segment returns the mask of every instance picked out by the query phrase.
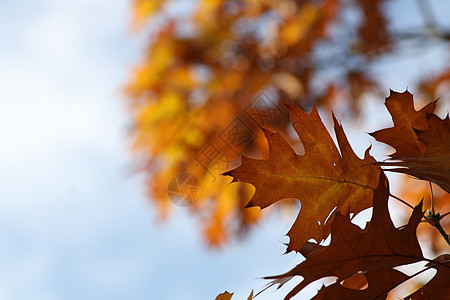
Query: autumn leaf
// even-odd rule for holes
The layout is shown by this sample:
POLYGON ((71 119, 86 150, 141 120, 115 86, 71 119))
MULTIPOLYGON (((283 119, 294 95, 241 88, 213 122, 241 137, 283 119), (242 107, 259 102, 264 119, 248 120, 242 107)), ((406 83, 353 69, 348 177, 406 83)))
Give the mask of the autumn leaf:
POLYGON ((307 255, 305 260, 290 271, 282 275, 266 277, 277 282, 296 276, 303 276, 303 281, 294 288, 284 299, 289 299, 295 295, 312 282, 328 276, 337 276, 337 282, 327 287, 323 287, 315 299, 322 299, 331 293, 343 296, 336 299, 384 299, 388 291, 409 278, 406 275, 391 268, 420 261, 424 258, 416 236, 416 229, 423 215, 421 203, 415 207, 407 225, 401 229, 397 229, 391 221, 388 209, 389 188, 386 177, 381 172, 379 183, 373 194, 373 217, 364 230, 350 222, 350 218, 348 213, 343 214, 337 213, 331 227, 331 242, 329 246, 323 247, 307 255), (363 290, 356 290, 343 287, 340 282, 354 276, 362 275, 366 276, 368 287, 363 290))
MULTIPOLYGON (((216 297, 215 300, 231 300, 232 297, 234 293, 225 292, 221 294, 216 297)), ((251 300, 253 297, 253 291, 252 291, 247 300, 251 300)))
POLYGON ((391 91, 391 95, 386 100, 385 104, 391 115, 394 123, 394 127, 380 130, 370 134, 380 141, 392 146, 396 149, 395 153, 390 155, 390 159, 384 162, 380 162, 379 165, 390 167, 400 167, 387 169, 389 171, 403 173, 425 180, 431 181, 442 187, 445 191, 450 192, 450 120, 448 116, 444 119, 441 119, 433 113, 436 105, 436 101, 432 102, 420 110, 416 111, 413 104, 413 97, 409 92, 399 93, 391 91))
POLYGON ((164 3, 166 1, 162 0, 131 0, 133 1, 134 11, 134 28, 138 28, 143 25, 144 21, 158 11, 164 3))
POLYGON ((373 1, 357 0, 356 2, 360 5, 361 11, 363 15, 361 23, 358 28, 360 36, 360 40, 357 40, 357 50, 361 51, 368 52, 368 55, 374 55, 384 46, 389 45, 390 41, 390 36, 387 29, 387 24, 386 17, 383 12, 383 5, 386 0, 377 0, 373 1))
POLYGON ((344 281, 342 285, 338 283, 325 287, 319 290, 317 295, 313 298, 314 300, 325 299, 386 299, 387 293, 390 290, 409 279, 410 277, 401 272, 390 268, 380 270, 376 269, 365 274, 357 274, 344 281), (356 288, 351 288, 344 285, 345 281, 357 277, 365 278, 363 280, 371 285, 364 289, 356 288))
POLYGON ((230 300, 232 297, 234 293, 225 292, 221 294, 216 297, 215 300, 230 300))
POLYGON ((348 212, 357 213, 372 206, 372 193, 378 182, 379 169, 372 164, 376 161, 368 154, 369 149, 367 149, 363 160, 359 159, 352 150, 341 126, 333 116, 335 131, 340 150, 336 146, 321 120, 315 106, 309 115, 296 106, 288 106, 294 128, 303 144, 305 151, 304 155, 298 156, 280 134, 265 130, 264 132, 269 144, 269 158, 265 160, 259 160, 243 157, 241 166, 224 174, 233 176, 233 182, 241 181, 252 184, 256 188, 256 192, 246 207, 258 206, 264 208, 284 198, 295 198, 301 200, 301 209, 298 216, 288 234, 290 238, 287 251, 295 250, 299 251, 308 240, 312 238, 318 242, 327 237, 330 231, 330 224, 336 212, 344 213, 348 212))
POLYGON ((433 114, 427 114, 427 121, 429 129, 425 131, 416 130, 419 140, 426 145, 426 150, 418 157, 400 159, 406 163, 400 166, 406 166, 409 170, 401 170, 402 172, 416 177, 421 179, 430 181, 435 183, 448 192, 450 192, 450 120, 448 116, 443 120, 433 114))
POLYGON ((450 67, 448 67, 440 73, 431 75, 420 83, 419 90, 423 93, 426 98, 430 99, 434 99, 439 98, 439 95, 442 95, 442 91, 445 91, 445 87, 448 89, 450 81, 450 67))
POLYGON ((425 150, 426 146, 418 140, 415 130, 427 130, 428 126, 426 118, 428 113, 433 113, 436 106, 436 101, 430 103, 418 111, 414 109, 413 95, 407 91, 401 93, 390 90, 390 96, 386 98, 385 105, 392 117, 394 127, 379 130, 370 134, 377 140, 387 144, 396 149, 395 153, 390 156, 393 158, 397 158, 414 154, 419 154, 425 150))
POLYGON ((415 292, 406 298, 412 300, 423 300, 427 299, 442 300, 446 300, 450 294, 450 254, 443 254, 427 264, 427 267, 435 268, 437 272, 433 278, 425 285, 415 292))

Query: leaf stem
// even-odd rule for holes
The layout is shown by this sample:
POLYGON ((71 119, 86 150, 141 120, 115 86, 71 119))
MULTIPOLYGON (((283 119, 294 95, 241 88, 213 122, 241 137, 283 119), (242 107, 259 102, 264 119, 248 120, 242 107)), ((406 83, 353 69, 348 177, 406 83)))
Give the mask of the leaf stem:
POLYGON ((430 180, 429 182, 430 189, 431 203, 431 211, 432 215, 435 215, 434 204, 434 199, 432 187, 430 180))

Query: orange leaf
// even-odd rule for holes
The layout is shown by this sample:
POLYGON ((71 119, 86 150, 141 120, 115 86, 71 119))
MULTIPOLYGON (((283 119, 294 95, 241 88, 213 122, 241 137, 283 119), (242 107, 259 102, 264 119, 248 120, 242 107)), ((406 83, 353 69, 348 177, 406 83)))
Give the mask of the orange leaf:
POLYGON ((416 236, 416 229, 423 215, 421 202, 416 206, 408 223, 403 229, 396 229, 391 220, 388 209, 389 188, 386 177, 381 172, 378 186, 373 193, 373 217, 364 230, 360 229, 357 225, 351 223, 348 214, 337 213, 331 227, 331 242, 329 246, 323 247, 307 255, 305 260, 290 271, 282 275, 267 277, 267 279, 274 279, 276 283, 286 281, 282 279, 301 276, 305 279, 290 292, 285 299, 290 299, 310 283, 319 279, 329 276, 337 276, 337 282, 329 286, 322 288, 314 299, 384 299, 389 291, 410 277, 391 268, 423 260, 422 252, 416 236), (364 274, 368 282, 368 288, 361 290, 351 289, 343 287, 339 282, 360 274, 364 274))
POLYGON ((284 198, 295 198, 301 200, 301 210, 295 222, 288 233, 290 240, 287 251, 299 251, 308 240, 312 238, 318 242, 327 237, 330 231, 330 225, 334 215, 333 208, 342 213, 349 211, 355 214, 373 205, 371 196, 378 183, 379 168, 372 165, 375 161, 368 153, 367 149, 363 160, 359 159, 352 150, 341 126, 333 116, 336 134, 341 154, 323 124, 315 107, 309 115, 296 106, 288 106, 294 128, 299 136, 305 148, 305 154, 299 157, 280 134, 264 130, 269 143, 269 158, 265 160, 257 160, 243 157, 241 166, 224 174, 233 176, 233 181, 243 181, 251 184, 256 187, 256 192, 246 207, 257 206, 264 208, 284 198))
POLYGON ((443 120, 434 114, 432 114, 436 105, 436 101, 430 103, 419 111, 414 110, 412 95, 408 92, 398 93, 391 91, 391 95, 386 99, 386 105, 393 118, 394 123, 394 127, 377 131, 371 134, 379 141, 389 144, 397 150, 386 162, 377 163, 381 166, 400 167, 401 168, 388 169, 389 171, 403 173, 411 175, 421 179, 431 181, 442 187, 445 191, 450 192, 450 120, 448 116, 443 120))
POLYGON ((235 293, 231 293, 225 292, 221 294, 216 297, 215 300, 231 300, 232 296, 235 293))
POLYGON ((430 103, 418 111, 414 110, 413 96, 407 91, 400 93, 391 90, 388 98, 386 98, 385 105, 392 117, 394 127, 379 130, 370 134, 377 140, 387 144, 396 149, 396 151, 391 157, 396 158, 413 154, 419 154, 425 149, 425 145, 419 141, 414 130, 424 130, 428 129, 428 126, 426 118, 426 113, 433 113, 436 106, 436 101, 430 103))

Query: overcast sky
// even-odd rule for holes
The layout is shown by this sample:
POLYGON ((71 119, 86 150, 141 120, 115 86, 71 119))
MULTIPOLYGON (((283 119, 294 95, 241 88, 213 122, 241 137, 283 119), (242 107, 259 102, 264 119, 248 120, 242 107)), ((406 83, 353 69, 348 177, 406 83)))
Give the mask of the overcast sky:
MULTIPOLYGON (((244 242, 234 242, 221 252, 208 250, 202 242, 195 220, 188 218, 186 209, 176 207, 168 223, 159 225, 154 222, 155 212, 144 195, 142 179, 131 172, 132 160, 128 151, 128 129, 131 124, 120 90, 126 81, 133 65, 140 60, 145 38, 130 34, 130 0, 0 1, 0 299, 212 299, 223 290, 236 291, 235 299, 244 299, 253 288, 259 290, 266 282, 255 278, 285 272, 299 261, 301 256, 285 255, 284 236, 291 224, 273 215, 244 242)), ((400 64, 394 61, 384 62, 393 65, 391 73, 385 75, 390 88, 402 91, 411 86, 410 79, 426 64, 442 65, 443 51, 438 49, 425 60, 400 64)), ((371 121, 357 132, 350 129, 351 140, 360 156, 371 140, 363 134, 390 120, 382 106, 383 100, 369 102, 367 114, 371 121), (373 110, 381 113, 374 118, 373 110)), ((271 299, 274 295, 269 291, 258 299, 271 299)))

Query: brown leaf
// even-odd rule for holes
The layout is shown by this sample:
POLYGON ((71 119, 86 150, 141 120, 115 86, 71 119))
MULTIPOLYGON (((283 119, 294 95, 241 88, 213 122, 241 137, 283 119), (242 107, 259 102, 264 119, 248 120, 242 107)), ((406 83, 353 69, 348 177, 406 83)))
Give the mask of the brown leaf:
POLYGON ((410 157, 399 158, 405 163, 400 165, 408 168, 406 169, 395 169, 396 172, 400 172, 408 174, 424 180, 427 180, 435 183, 448 192, 450 192, 450 120, 448 116, 442 120, 434 114, 427 114, 427 121, 430 129, 423 131, 415 130, 420 142, 421 141, 426 145, 426 149, 421 155, 410 157))
POLYGON ((378 51, 382 51, 382 47, 389 45, 390 37, 387 28, 387 23, 383 5, 386 0, 373 0, 369 1, 365 0, 356 0, 361 9, 362 17, 358 28, 360 37, 359 46, 359 50, 369 56, 375 55, 378 51))
MULTIPOLYGON (((343 285, 336 283, 327 287, 323 287, 313 299, 315 300, 324 299, 385 299, 388 291, 405 281, 410 277, 397 270, 388 268, 388 269, 375 270, 367 273, 365 276, 370 284, 367 288, 362 290, 356 289, 348 288, 343 285)), ((361 277, 365 275, 360 275, 357 277, 361 277)))
POLYGON ((427 130, 428 126, 426 118, 426 113, 433 113, 436 106, 436 101, 430 103, 418 111, 414 110, 413 95, 406 91, 402 93, 396 92, 391 90, 388 98, 386 98, 385 105, 392 117, 394 127, 379 130, 370 134, 377 140, 387 144, 396 149, 395 153, 391 155, 392 158, 396 158, 420 153, 425 149, 425 145, 418 140, 415 130, 427 130))
POLYGON ((372 193, 378 182, 379 169, 372 164, 376 161, 368 154, 369 149, 367 149, 363 160, 359 159, 352 150, 341 126, 333 116, 335 130, 340 152, 323 124, 315 107, 310 114, 306 113, 296 106, 288 106, 294 128, 303 144, 305 151, 304 155, 298 156, 280 134, 264 130, 269 146, 269 158, 265 160, 259 160, 243 157, 241 166, 224 174, 233 176, 233 182, 242 181, 252 184, 257 189, 247 207, 257 206, 264 208, 284 198, 295 198, 301 200, 301 209, 297 218, 292 227, 287 234, 290 238, 287 251, 295 250, 299 251, 308 240, 312 238, 318 242, 327 237, 330 231, 330 224, 333 219, 335 212, 345 213, 350 212, 357 213, 372 206, 372 193), (325 221, 330 214, 329 221, 325 221), (336 211, 331 213, 336 206, 336 211))
MULTIPOLYGON (((231 300, 232 297, 234 293, 231 293, 225 292, 221 294, 216 297, 215 300, 231 300)), ((251 293, 247 299, 248 300, 254 299, 253 298, 253 291, 252 289, 251 293)))
POLYGON ((437 272, 433 278, 425 285, 421 288, 406 298, 412 300, 423 300, 427 299, 442 300, 448 299, 450 292, 450 254, 444 254, 434 259, 435 262, 431 262, 427 264, 427 268, 428 267, 436 268, 437 272))
POLYGON ((225 292, 219 295, 214 299, 217 300, 231 300, 232 297, 234 293, 230 293, 226 291, 225 292))
POLYGON ((423 260, 422 252, 416 236, 416 229, 423 215, 422 208, 422 203, 415 207, 407 225, 402 229, 396 229, 390 218, 388 207, 389 190, 386 177, 381 173, 378 187, 373 194, 373 214, 372 219, 364 230, 351 223, 348 215, 337 214, 331 226, 331 242, 329 246, 320 249, 310 254, 305 260, 290 271, 282 275, 266 277, 278 281, 284 278, 291 278, 295 276, 301 276, 305 279, 287 295, 285 299, 289 299, 295 295, 312 282, 329 276, 337 276, 337 282, 327 287, 322 288, 316 299, 329 298, 330 292, 340 294, 342 298, 332 296, 338 299, 384 299, 390 290, 409 277, 391 268, 423 260), (340 282, 358 274, 364 274, 368 282, 368 289, 361 290, 349 289, 341 286, 340 282))
POLYGON ((421 179, 431 181, 442 187, 445 191, 450 192, 450 120, 448 116, 442 120, 439 117, 432 113, 436 105, 436 101, 429 104, 419 111, 414 110, 412 95, 408 92, 398 93, 391 91, 391 94, 386 101, 386 105, 393 118, 394 123, 394 127, 377 131, 371 134, 379 141, 389 144, 397 150, 387 161, 378 164, 382 166, 395 167, 399 168, 388 169, 389 171, 403 173, 411 175, 421 179))

